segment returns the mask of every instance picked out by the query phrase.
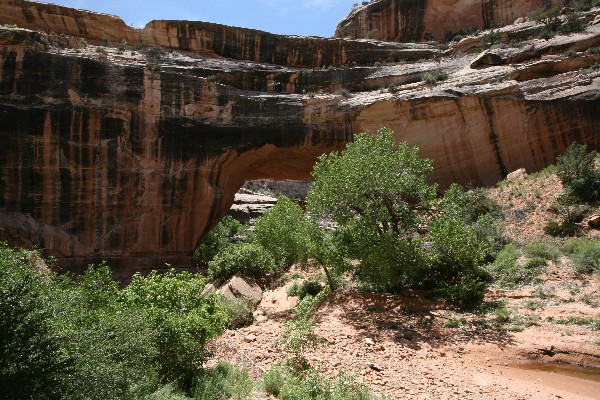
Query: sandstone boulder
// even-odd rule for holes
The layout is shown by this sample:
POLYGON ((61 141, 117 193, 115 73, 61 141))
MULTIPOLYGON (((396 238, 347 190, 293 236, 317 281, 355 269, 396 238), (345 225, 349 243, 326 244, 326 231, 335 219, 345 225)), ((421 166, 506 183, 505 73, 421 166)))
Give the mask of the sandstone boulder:
POLYGON ((527 177, 527 173, 524 167, 514 171, 508 174, 506 178, 509 181, 514 181, 520 178, 522 178, 527 177))
POLYGON ((595 214, 588 218, 587 225, 591 228, 596 229, 600 229, 600 214, 595 214))
POLYGON ((263 296, 263 291, 254 279, 237 275, 234 276, 218 287, 217 291, 223 294, 227 298, 231 300, 242 298, 255 305, 261 301, 263 296))

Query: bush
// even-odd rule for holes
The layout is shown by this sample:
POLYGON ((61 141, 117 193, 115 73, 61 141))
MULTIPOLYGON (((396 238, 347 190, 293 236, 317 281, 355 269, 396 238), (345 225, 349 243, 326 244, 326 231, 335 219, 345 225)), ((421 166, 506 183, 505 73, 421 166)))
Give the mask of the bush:
POLYGON ((550 220, 544 227, 544 232, 549 235, 553 236, 558 237, 574 236, 576 231, 576 227, 573 222, 568 221, 564 221, 562 224, 554 220, 550 220))
POLYGON ((207 354, 205 347, 208 340, 221 334, 227 322, 227 315, 217 294, 199 295, 204 289, 206 282, 202 276, 189 273, 176 273, 172 271, 162 274, 153 271, 146 278, 138 274, 133 276, 132 281, 120 294, 123 303, 130 309, 146 313, 146 319, 157 336, 158 355, 157 359, 162 379, 167 382, 178 382, 185 390, 190 390, 194 378, 207 354))
POLYGON ((488 266, 488 270, 498 285, 505 287, 513 288, 521 285, 533 283, 541 271, 540 270, 540 263, 546 264, 546 261, 540 258, 530 264, 522 265, 517 261, 522 254, 517 247, 512 243, 505 246, 503 250, 498 254, 495 261, 488 266))
POLYGON ((237 243, 226 247, 211 260, 208 264, 208 276, 210 280, 221 279, 226 280, 237 273, 241 273, 256 278, 260 278, 274 271, 275 265, 275 261, 269 252, 259 245, 252 243, 237 243))
POLYGON ((563 247, 563 251, 571 256, 573 263, 573 269, 578 273, 591 273, 600 271, 600 241, 591 239, 579 238, 568 241, 563 247))
POLYGON ((52 313, 46 288, 48 277, 44 276, 31 265, 28 252, 21 250, 12 250, 5 243, 0 243, 0 398, 13 400, 46 399, 61 399, 66 388, 66 383, 72 371, 72 359, 60 348, 60 339, 52 329, 52 313))
POLYGON ((430 247, 429 256, 429 267, 423 271, 424 275, 416 277, 418 282, 423 282, 440 297, 449 300, 454 304, 462 308, 472 308, 482 301, 490 278, 481 266, 486 256, 485 244, 476 237, 473 229, 467 226, 460 220, 449 218, 439 218, 431 223, 426 240, 430 247))
POLYGON ((211 261, 215 256, 218 253, 231 244, 235 235, 240 234, 244 229, 244 225, 230 216, 225 216, 214 228, 210 230, 202 240, 200 244, 195 251, 194 256, 201 263, 205 264, 211 261))
POLYGON ((569 33, 572 32, 576 32, 584 30, 584 24, 580 19, 578 14, 574 12, 570 12, 572 13, 568 13, 565 20, 559 28, 560 31, 569 33))
POLYGON ((502 35, 500 31, 498 30, 493 30, 483 35, 481 41, 481 45, 486 48, 489 48, 501 42, 502 35))
POLYGON ((230 299, 223 297, 222 300, 224 308, 228 318, 228 327, 232 329, 248 326, 254 322, 253 308, 247 300, 243 298, 230 299))
POLYGON ((324 286, 317 278, 312 277, 300 283, 296 282, 289 288, 287 292, 288 296, 298 297, 300 301, 301 300, 308 295, 315 296, 323 290, 324 286))
POLYGON ((447 72, 443 71, 426 71, 421 74, 421 80, 429 84, 434 84, 438 82, 438 81, 442 81, 447 79, 449 75, 447 72))
POLYGON ((245 369, 238 369, 229 363, 221 361, 212 369, 203 371, 196 379, 195 388, 195 399, 200 400, 220 400, 224 399, 233 400, 238 400, 249 399, 252 393, 253 385, 249 372, 245 369))
POLYGON ((284 400, 369 400, 383 397, 374 396, 369 388, 356 382, 355 377, 342 372, 339 373, 338 377, 335 381, 331 381, 318 368, 312 368, 302 371, 298 371, 284 363, 275 366, 270 370, 266 372, 263 378, 263 386, 266 392, 284 400))
POLYGON ((600 199, 600 170, 595 168, 595 158, 599 155, 594 151, 588 152, 585 144, 581 145, 573 142, 567 149, 565 153, 557 158, 557 168, 556 173, 566 187, 567 192, 584 201, 590 202, 600 199))
POLYGON ((559 256, 559 252, 557 247, 553 243, 543 242, 533 242, 528 244, 527 244, 525 248, 526 252, 529 257, 538 257, 547 260, 556 261, 559 256))
POLYGON ((288 267, 299 262, 306 262, 309 254, 310 227, 310 223, 301 207, 291 200, 285 197, 280 197, 276 205, 265 213, 257 220, 255 230, 255 241, 271 254, 278 264, 288 267))

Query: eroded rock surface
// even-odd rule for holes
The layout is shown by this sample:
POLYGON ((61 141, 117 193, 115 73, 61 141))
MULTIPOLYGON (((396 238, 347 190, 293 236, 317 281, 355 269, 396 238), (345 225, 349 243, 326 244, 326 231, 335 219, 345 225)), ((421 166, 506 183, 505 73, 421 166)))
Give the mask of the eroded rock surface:
POLYGON ((367 3, 354 8, 351 13, 338 24, 335 34, 336 37, 362 38, 372 38, 387 41, 413 41, 437 39, 443 39, 448 32, 466 31, 472 28, 490 28, 495 23, 509 24, 521 17, 527 16, 532 12, 542 7, 557 4, 563 5, 568 2, 562 0, 372 0, 367 3))
MULTIPOLYGON (((590 26, 585 32, 567 37, 560 35, 549 41, 531 40, 508 54, 498 52, 500 63, 472 63, 479 55, 448 51, 453 57, 430 58, 419 62, 368 63, 376 57, 390 55, 373 52, 374 46, 386 49, 419 49, 434 57, 440 53, 434 46, 311 38, 273 36, 278 44, 250 55, 245 48, 261 48, 262 41, 239 29, 240 40, 228 42, 233 49, 218 53, 211 41, 181 41, 180 30, 155 30, 155 36, 147 35, 149 42, 179 51, 151 56, 148 49, 119 48, 126 29, 112 17, 23 1, 0 0, 0 21, 42 31, 9 26, 0 29, 0 238, 15 244, 43 247, 65 267, 74 268, 104 259, 121 271, 191 263, 191 254, 204 234, 226 214, 244 181, 256 179, 310 179, 310 171, 319 154, 342 148, 355 133, 387 127, 394 129, 397 138, 419 146, 423 156, 433 158, 436 171, 431 177, 443 187, 452 182, 491 185, 519 167, 534 172, 553 162, 569 143, 577 140, 600 150, 600 76, 597 55, 587 51, 599 37, 600 25, 590 26), (297 65, 322 65, 323 57, 343 63, 330 43, 347 43, 357 64, 328 68, 304 68, 297 65), (449 78, 432 85, 422 81, 422 73, 444 71, 449 78), (324 51, 320 62, 310 61, 316 45, 324 51), (114 47, 98 45, 110 31, 114 47), (43 33, 42 22, 56 33, 43 33), (575 54, 553 54, 556 48, 575 54), (280 51, 284 58, 273 58, 273 51, 280 51), (73 35, 78 32, 93 46, 73 35)), ((193 37, 202 38, 208 31, 197 29, 193 37)), ((225 32, 238 29, 218 26, 225 32)))

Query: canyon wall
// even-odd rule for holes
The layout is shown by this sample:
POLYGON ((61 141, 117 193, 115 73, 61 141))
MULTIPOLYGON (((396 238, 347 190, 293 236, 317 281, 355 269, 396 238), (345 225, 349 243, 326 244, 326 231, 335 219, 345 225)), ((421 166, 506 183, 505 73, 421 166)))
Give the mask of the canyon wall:
POLYGON ((233 27, 213 23, 190 21, 152 21, 142 29, 137 29, 127 26, 119 17, 70 8, 58 5, 21 0, 0 0, 0 24, 13 24, 23 28, 50 33, 69 35, 82 38, 97 46, 109 42, 118 46, 125 40, 129 45, 146 46, 160 46, 168 49, 182 51, 192 51, 207 57, 220 57, 289 66, 308 67, 337 66, 347 64, 362 65, 384 60, 416 60, 429 57, 439 53, 435 48, 410 44, 376 42, 279 35, 257 30, 233 27))
POLYGON ((533 11, 552 4, 567 5, 569 0, 372 0, 367 4, 361 5, 352 10, 348 16, 341 20, 336 29, 335 37, 344 38, 371 38, 385 41, 398 42, 405 42, 436 39, 443 40, 448 32, 454 32, 465 31, 472 28, 488 28, 495 22, 506 24, 510 24, 518 18, 529 16, 533 11))
MULTIPOLYGON (((556 55, 556 49, 567 52, 600 46, 600 24, 589 28, 584 33, 524 47, 521 56, 506 60, 505 65, 489 66, 483 61, 500 59, 502 54, 489 53, 471 66, 475 55, 409 63, 395 63, 333 68, 300 68, 290 65, 250 62, 241 48, 224 58, 200 51, 158 55, 150 66, 145 50, 124 50, 104 46, 68 45, 78 41, 66 22, 62 38, 13 26, 0 28, 0 238, 13 244, 42 247, 64 267, 75 270, 104 259, 124 275, 146 268, 191 263, 191 256, 200 239, 229 210, 235 194, 245 181, 256 179, 309 179, 312 165, 320 154, 342 148, 356 133, 390 126, 398 139, 420 147, 423 155, 434 160, 436 170, 431 179, 445 187, 452 182, 490 185, 521 166, 532 172, 550 164, 573 140, 586 143, 600 150, 600 75, 598 54, 556 55), (449 79, 432 85, 421 80, 422 73, 445 70, 449 79)), ((180 39, 160 33, 155 40, 166 40, 172 48, 180 39)), ((307 53, 313 53, 312 38, 305 39, 307 53)), ((258 43, 248 43, 241 47, 260 47, 258 43)), ((80 31, 90 32, 91 21, 80 31)), ((19 2, 2 0, 2 6, 19 2)), ((45 7, 40 14, 49 21, 45 7)))

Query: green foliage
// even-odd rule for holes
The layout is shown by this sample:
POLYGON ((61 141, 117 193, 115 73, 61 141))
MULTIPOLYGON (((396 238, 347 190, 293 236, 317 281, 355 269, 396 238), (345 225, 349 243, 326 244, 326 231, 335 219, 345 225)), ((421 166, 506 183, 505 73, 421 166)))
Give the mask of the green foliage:
POLYGON ((309 242, 311 238, 311 224, 301 207, 296 203, 285 197, 280 197, 276 205, 265 213, 257 220, 255 230, 255 241, 271 254, 278 264, 288 267, 299 262, 306 262, 309 255, 309 242))
POLYGON ((572 32, 576 32, 584 30, 584 23, 580 19, 578 13, 572 12, 567 14, 565 20, 559 28, 560 31, 569 33, 572 32))
POLYGON ((498 30, 494 29, 483 35, 481 41, 481 45, 486 48, 489 48, 501 42, 502 37, 502 33, 498 30))
POLYGON ((48 294, 46 288, 46 280, 50 278, 34 268, 29 261, 30 254, 23 250, 11 250, 5 243, 0 243, 0 399, 22 400, 35 399, 60 399, 72 369, 72 360, 60 348, 60 339, 52 329, 51 310, 48 306, 48 294))
POLYGON ((587 151, 587 145, 574 143, 567 148, 565 153, 557 158, 556 166, 557 168, 556 172, 570 194, 584 201, 594 201, 600 199, 600 170, 595 167, 595 159, 598 154, 594 151, 587 151))
POLYGON ((239 272, 252 277, 260 278, 274 271, 275 265, 275 261, 269 252, 259 245, 254 243, 237 243, 226 247, 211 260, 208 264, 208 276, 210 280, 221 279, 227 279, 239 272))
POLYGON ((195 391, 195 399, 200 400, 239 400, 250 399, 252 393, 253 385, 249 372, 245 369, 239 369, 229 363, 221 361, 214 368, 205 371, 196 378, 195 391))
POLYGON ((527 244, 525 248, 526 254, 530 257, 537 257, 541 258, 545 260, 554 261, 558 260, 559 254, 558 248, 555 244, 548 242, 532 242, 527 244))
POLYGON ((431 222, 426 242, 430 247, 428 268, 417 278, 427 286, 431 287, 437 295, 448 300, 462 308, 473 308, 482 301, 485 290, 490 280, 489 276, 481 266, 486 256, 486 247, 484 242, 478 240, 473 229, 457 219, 449 218, 439 218, 431 222))
POLYGON ((554 220, 550 220, 544 227, 544 232, 549 235, 557 237, 561 236, 562 237, 575 235, 575 226, 572 222, 568 221, 563 221, 565 222, 560 223, 554 220))
POLYGON ((146 278, 138 274, 133 276, 131 284, 122 291, 122 300, 131 309, 147 310, 148 314, 147 318, 159 337, 159 359, 162 377, 168 381, 179 381, 184 388, 189 388, 199 366, 206 356, 205 346, 208 340, 221 334, 227 322, 227 315, 217 294, 199 295, 206 285, 203 276, 186 273, 176 273, 172 271, 162 274, 153 271, 146 278))
POLYGON ((305 351, 309 348, 313 346, 318 342, 318 338, 314 331, 315 327, 313 313, 316 309, 329 294, 329 290, 323 290, 315 296, 308 295, 298 302, 296 306, 293 310, 295 315, 291 320, 285 323, 285 329, 283 337, 278 341, 283 347, 285 352, 291 357, 290 362, 298 369, 303 369, 307 362, 304 356, 305 351))
MULTIPOLYGON (((427 183, 426 174, 432 171, 431 160, 418 158, 418 148, 411 148, 406 143, 396 144, 390 130, 384 128, 377 135, 359 134, 344 152, 321 157, 314 169, 315 182, 307 200, 311 216, 320 220, 333 220, 339 227, 330 241, 332 248, 338 249, 338 261, 347 258, 360 260, 354 266, 355 276, 365 288, 394 291, 407 286, 425 287, 437 295, 450 300, 461 307, 471 307, 481 300, 489 278, 480 266, 491 253, 492 238, 487 244, 487 236, 493 233, 489 226, 481 230, 482 237, 478 237, 475 229, 467 225, 487 215, 499 214, 498 207, 486 198, 482 191, 463 192, 459 186, 453 186, 444 199, 436 203, 436 186, 427 183), (423 227, 429 225, 429 234, 423 237, 423 227)), ((480 228, 484 227, 483 219, 480 228)))
POLYGON ((458 219, 462 221, 473 228, 477 239, 487 244, 485 251, 486 260, 492 261, 495 256, 508 242, 503 232, 504 224, 502 220, 502 214, 501 207, 487 196, 485 190, 479 188, 471 190, 465 192, 459 184, 452 184, 446 191, 443 197, 440 201, 440 209, 449 217, 458 219))
POLYGON ((369 388, 361 384, 357 383, 354 376, 341 372, 336 380, 332 382, 317 368, 310 368, 301 372, 289 367, 286 363, 277 365, 265 373, 263 380, 263 386, 267 392, 283 400, 369 400, 379 398, 373 395, 369 388))
POLYGON ((386 234, 407 237, 413 232, 436 194, 436 186, 427 184, 425 175, 433 170, 431 161, 419 158, 418 149, 405 143, 396 144, 390 129, 381 129, 378 135, 361 134, 355 135, 355 141, 347 146, 343 153, 334 152, 328 155, 321 156, 312 173, 315 181, 307 199, 309 210, 316 218, 330 218, 341 226, 351 224, 367 237, 380 237, 386 234))
POLYGON ((449 75, 447 72, 443 71, 426 71, 421 74, 421 80, 429 84, 434 84, 440 81, 446 80, 447 79, 449 75))
POLYGON ((571 316, 564 319, 558 319, 553 321, 557 324, 568 325, 575 325, 586 326, 594 330, 600 330, 600 317, 587 317, 575 316, 571 316))
POLYGON ((194 253, 194 257, 201 263, 205 264, 211 261, 215 256, 218 253, 231 244, 234 236, 243 232, 245 227, 231 216, 225 216, 214 228, 207 233, 194 253))
POLYGON ((542 23, 549 28, 554 31, 560 26, 560 19, 561 5, 555 5, 551 7, 541 8, 533 12, 530 16, 531 19, 539 23, 542 23))
POLYGON ((287 292, 288 296, 298 297, 300 301, 301 300, 308 295, 315 296, 321 292, 324 288, 323 284, 319 281, 317 277, 310 277, 310 278, 301 282, 302 283, 295 282, 290 287, 287 292))
POLYGON ((513 288, 521 285, 533 283, 541 271, 541 268, 546 265, 546 261, 542 258, 534 259, 535 261, 523 265, 517 261, 522 254, 517 247, 512 243, 505 246, 503 250, 498 254, 495 261, 488 266, 488 270, 491 274, 498 285, 505 287, 513 288))
POLYGON ((224 309, 227 315, 228 323, 228 327, 233 329, 238 328, 252 324, 254 322, 253 309, 252 305, 244 298, 229 299, 224 297, 222 299, 224 309))
POLYGON ((592 239, 579 238, 568 241, 563 247, 563 251, 568 254, 569 254, 573 261, 573 269, 578 273, 591 273, 600 271, 600 241, 592 239))

